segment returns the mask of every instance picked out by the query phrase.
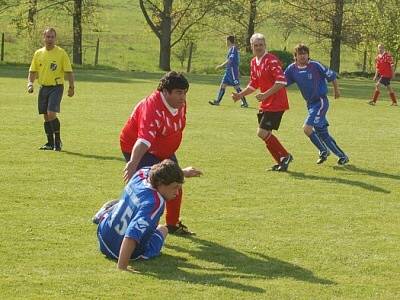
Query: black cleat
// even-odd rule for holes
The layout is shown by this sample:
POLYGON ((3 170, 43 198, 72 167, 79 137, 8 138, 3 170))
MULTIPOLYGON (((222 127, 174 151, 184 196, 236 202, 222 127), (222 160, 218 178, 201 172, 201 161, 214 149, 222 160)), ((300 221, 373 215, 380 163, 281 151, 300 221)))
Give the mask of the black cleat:
POLYGON ((188 227, 181 223, 183 222, 179 221, 178 224, 174 225, 167 225, 168 231, 168 233, 176 235, 195 235, 195 233, 191 231, 188 230, 188 227))
POLYGON ((214 100, 212 101, 208 101, 209 104, 215 106, 219 106, 219 102, 218 102, 214 100))
POLYGON ((346 156, 339 158, 337 162, 339 165, 344 165, 348 163, 349 162, 349 158, 346 156))
POLYGON ((49 143, 47 143, 45 144, 38 149, 41 150, 53 150, 54 147, 55 146, 49 143))
POLYGON ((330 154, 329 152, 322 152, 319 157, 319 158, 316 163, 319 164, 321 164, 325 162, 330 154))
POLYGON ((287 156, 282 160, 280 165, 277 170, 278 171, 282 172, 286 172, 290 163, 293 161, 293 156, 291 154, 287 154, 289 155, 287 156))
POLYGON ((367 103, 370 105, 375 106, 376 102, 372 100, 367 103))
POLYGON ((105 203, 96 214, 92 217, 92 221, 94 224, 98 224, 105 218, 107 213, 111 211, 115 204, 119 202, 119 200, 117 199, 115 200, 111 200, 105 203))
POLYGON ((57 141, 55 142, 54 151, 60 151, 62 150, 62 146, 63 146, 61 141, 57 142, 57 141))
POLYGON ((280 165, 278 164, 274 165, 273 165, 270 170, 273 171, 278 171, 280 167, 280 165))

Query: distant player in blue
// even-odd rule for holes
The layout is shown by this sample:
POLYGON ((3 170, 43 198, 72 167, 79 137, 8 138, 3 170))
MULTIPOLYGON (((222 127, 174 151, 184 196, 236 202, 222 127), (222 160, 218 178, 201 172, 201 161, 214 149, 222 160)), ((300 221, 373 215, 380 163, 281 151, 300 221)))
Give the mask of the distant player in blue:
POLYGON ((332 82, 334 90, 334 95, 335 99, 340 97, 340 94, 336 78, 336 73, 318 62, 309 59, 309 48, 303 44, 299 44, 294 49, 295 62, 287 67, 285 74, 288 86, 294 83, 298 86, 307 104, 308 114, 303 127, 304 132, 319 151, 319 158, 316 164, 320 164, 326 161, 331 151, 339 158, 337 162, 340 166, 349 162, 349 158, 337 144, 333 137, 329 134, 328 129, 329 124, 326 117, 329 106, 329 102, 327 96, 328 91, 326 82, 332 82))
POLYGON ((176 163, 171 160, 165 160, 149 168, 143 168, 138 171, 125 187, 120 199, 109 204, 102 208, 96 215, 94 222, 99 223, 97 233, 101 252, 108 257, 114 259, 118 259, 118 268, 124 270, 128 270, 129 259, 139 259, 137 258, 149 259, 159 255, 168 232, 167 226, 158 225, 160 218, 164 211, 165 202, 175 198, 184 181, 184 173, 176 163))
MULTIPOLYGON (((222 100, 227 86, 233 86, 238 93, 242 92, 241 91, 239 80, 239 66, 240 58, 239 53, 235 44, 235 36, 228 36, 226 41, 227 43, 228 51, 227 58, 225 62, 217 66, 216 69, 226 67, 225 73, 223 77, 217 97, 217 99, 209 102, 209 104, 218 106, 222 100)), ((241 108, 247 108, 248 104, 244 96, 241 100, 241 108)))

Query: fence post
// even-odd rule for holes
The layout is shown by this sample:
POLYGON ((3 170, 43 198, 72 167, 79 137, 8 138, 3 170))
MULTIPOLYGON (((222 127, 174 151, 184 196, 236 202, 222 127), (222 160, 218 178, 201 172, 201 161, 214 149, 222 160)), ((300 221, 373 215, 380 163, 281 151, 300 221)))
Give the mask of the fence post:
POLYGON ((187 69, 187 73, 189 73, 191 69, 192 56, 193 48, 193 42, 190 43, 189 55, 187 69))
POLYGON ((4 36, 4 32, 2 33, 1 46, 1 61, 4 61, 4 42, 5 38, 4 36))
POLYGON ((98 64, 99 48, 99 37, 97 40, 96 47, 95 58, 94 65, 96 66, 98 64))

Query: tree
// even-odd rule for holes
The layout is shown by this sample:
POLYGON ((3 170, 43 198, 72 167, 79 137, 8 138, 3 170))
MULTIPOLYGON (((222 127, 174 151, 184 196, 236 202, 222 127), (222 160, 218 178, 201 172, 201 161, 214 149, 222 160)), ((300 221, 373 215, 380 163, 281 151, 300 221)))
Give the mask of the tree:
MULTIPOLYGON (((330 68, 338 72, 340 71, 340 53, 342 44, 354 44, 358 37, 358 32, 354 30, 357 24, 354 21, 352 14, 352 2, 341 0, 321 0, 313 1, 309 0, 305 1, 301 0, 283 0, 280 10, 285 12, 285 19, 287 20, 299 30, 313 36, 318 40, 322 41, 327 40, 330 42, 330 68)), ((280 17, 280 22, 284 22, 284 18, 280 17)))
POLYGON ((73 19, 73 63, 81 65, 82 63, 82 9, 82 0, 74 0, 73 19))
POLYGON ((194 25, 199 24, 204 17, 218 5, 218 0, 160 0, 139 0, 141 10, 148 25, 159 40, 159 67, 163 70, 168 71, 170 70, 171 48, 181 41, 194 25))

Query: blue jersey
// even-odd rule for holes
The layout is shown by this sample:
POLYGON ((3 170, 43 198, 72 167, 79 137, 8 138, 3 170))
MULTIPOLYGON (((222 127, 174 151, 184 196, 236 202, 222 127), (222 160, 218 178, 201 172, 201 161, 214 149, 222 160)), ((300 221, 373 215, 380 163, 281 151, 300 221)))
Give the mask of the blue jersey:
POLYGON ((228 63, 226 64, 226 68, 225 73, 222 80, 222 83, 232 86, 233 86, 239 85, 239 61, 240 63, 239 53, 236 47, 234 46, 233 46, 229 48, 227 56, 228 63))
POLYGON ((307 101, 307 105, 314 103, 322 98, 326 97, 327 93, 327 83, 336 79, 336 73, 318 62, 310 60, 306 67, 299 67, 294 63, 293 63, 287 67, 284 73, 287 81, 287 86, 296 83, 300 90, 304 99, 307 101))
POLYGON ((98 235, 102 252, 108 256, 114 258, 118 258, 121 244, 124 238, 127 237, 134 239, 138 244, 131 258, 137 257, 148 245, 152 236, 155 232, 160 218, 164 211, 165 201, 161 195, 151 186, 147 179, 149 168, 143 168, 136 173, 126 186, 120 199, 109 214, 100 224, 98 228, 98 235))

